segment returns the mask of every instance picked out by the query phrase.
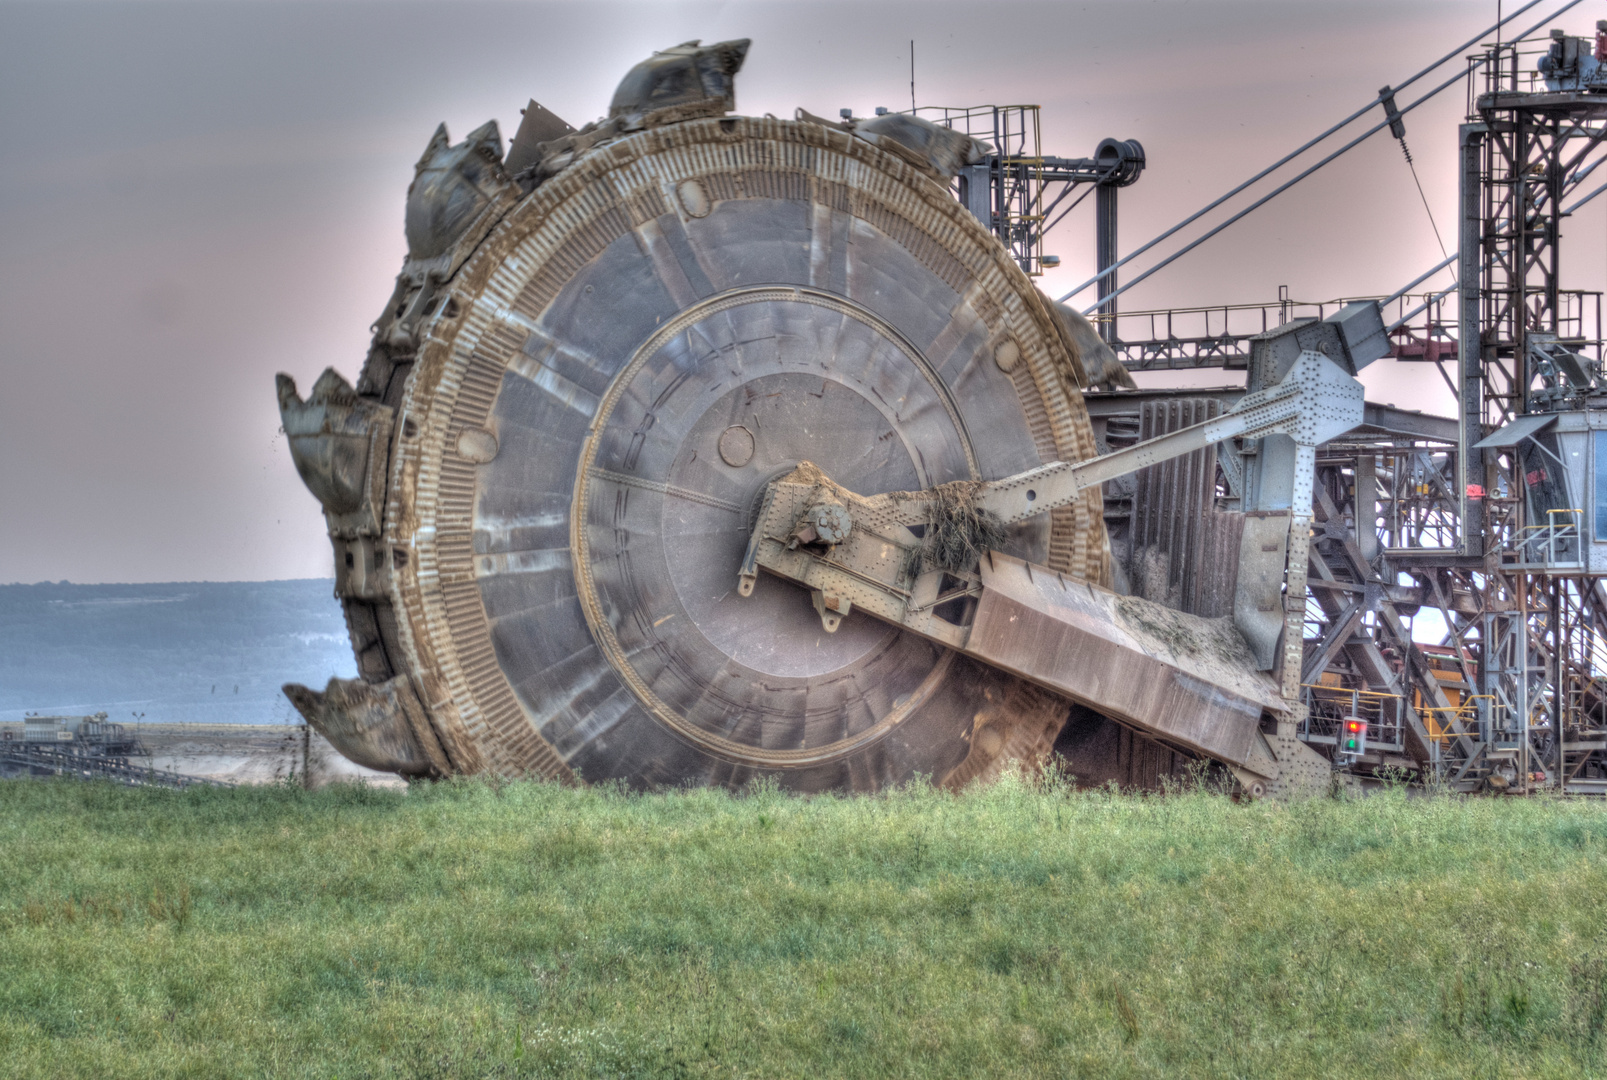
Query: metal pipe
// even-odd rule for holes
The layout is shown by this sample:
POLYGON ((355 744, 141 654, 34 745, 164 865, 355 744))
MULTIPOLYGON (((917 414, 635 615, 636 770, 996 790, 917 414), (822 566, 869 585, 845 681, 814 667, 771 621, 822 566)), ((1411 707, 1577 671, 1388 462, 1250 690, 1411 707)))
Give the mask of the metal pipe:
POLYGON ((1571 214, 1590 202, 1604 191, 1607 191, 1607 183, 1606 182, 1561 211, 1563 215, 1571 214))
MULTIPOLYGON (((1097 187, 1096 204, 1096 258, 1099 269, 1109 268, 1114 271, 1117 260, 1117 203, 1119 188, 1113 184, 1102 184, 1097 187)), ((1108 343, 1115 340, 1116 305, 1111 302, 1105 312, 1107 319, 1099 324, 1100 336, 1108 343)), ((1113 271, 1099 282, 1099 295, 1102 302, 1117 289, 1117 276, 1113 271)))
POLYGON ((1404 315, 1398 320, 1386 327, 1386 335, 1400 328, 1427 308, 1447 296, 1450 292, 1459 290, 1460 282, 1453 284, 1440 292, 1433 295, 1421 305, 1404 315))
POLYGON ((1380 307, 1384 307, 1405 295, 1418 285, 1439 271, 1445 268, 1458 259, 1458 253, 1453 252, 1442 261, 1391 295, 1379 301, 1380 307))

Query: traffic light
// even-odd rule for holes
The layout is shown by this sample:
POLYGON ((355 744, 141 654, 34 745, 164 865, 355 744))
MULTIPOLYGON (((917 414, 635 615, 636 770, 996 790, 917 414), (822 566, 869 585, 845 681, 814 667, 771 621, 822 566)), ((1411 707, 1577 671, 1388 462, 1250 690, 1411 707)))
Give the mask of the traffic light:
POLYGON ((1358 757, 1366 751, 1367 722, 1354 718, 1347 718, 1343 721, 1339 746, 1340 752, 1347 757, 1358 757))

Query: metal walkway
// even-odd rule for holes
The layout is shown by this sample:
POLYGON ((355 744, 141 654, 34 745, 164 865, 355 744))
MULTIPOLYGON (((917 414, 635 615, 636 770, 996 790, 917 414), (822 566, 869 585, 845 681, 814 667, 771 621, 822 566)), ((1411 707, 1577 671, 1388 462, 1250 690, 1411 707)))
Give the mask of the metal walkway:
POLYGON ((64 746, 7 742, 0 745, 0 777, 11 778, 64 777, 85 780, 108 780, 130 786, 154 786, 180 789, 201 786, 226 788, 238 786, 231 782, 210 779, 134 764, 126 757, 107 757, 79 752, 64 746))

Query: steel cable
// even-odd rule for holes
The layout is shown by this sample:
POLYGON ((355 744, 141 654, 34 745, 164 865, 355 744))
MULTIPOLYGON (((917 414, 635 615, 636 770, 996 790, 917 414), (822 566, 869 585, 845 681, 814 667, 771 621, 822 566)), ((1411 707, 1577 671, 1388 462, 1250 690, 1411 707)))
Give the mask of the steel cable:
MULTIPOLYGON (((1182 229, 1311 148, 1364 115, 1384 100, 1384 95, 1378 95, 1372 101, 1195 213, 1164 232, 1059 298, 1062 303, 1091 286, 1126 263, 1182 229)), ((1394 88, 1398 92, 1444 64, 1486 35, 1537 5, 1541 0, 1532 1, 1463 43, 1394 88)))
MULTIPOLYGON (((1127 290, 1135 286, 1219 233, 1389 125, 1390 121, 1386 119, 1282 185, 1157 264, 1147 269, 1134 279, 1083 310, 1084 315, 1091 314, 1127 290)), ((1468 76, 1464 70, 1398 111, 1402 116, 1468 76)), ((1514 39, 1513 43, 1523 40, 1582 1, 1571 1, 1514 39)), ((1099 276, 1119 266, 1119 261, 1099 276)), ((1062 302, 1080 289, 1061 298, 1062 302)))

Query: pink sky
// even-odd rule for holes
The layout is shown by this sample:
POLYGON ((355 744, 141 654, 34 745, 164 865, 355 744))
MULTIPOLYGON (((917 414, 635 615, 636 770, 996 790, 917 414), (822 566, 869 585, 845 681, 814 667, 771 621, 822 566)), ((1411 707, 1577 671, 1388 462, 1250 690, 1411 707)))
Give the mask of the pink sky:
MULTIPOLYGON (((326 365, 355 378, 373 321, 403 255, 402 202, 415 159, 440 120, 458 137, 493 116, 508 136, 532 96, 577 126, 602 114, 620 75, 652 50, 690 39, 754 39, 738 88, 738 110, 750 114, 908 106, 908 40, 915 37, 920 104, 1039 103, 1047 154, 1086 156, 1103 136, 1141 139, 1151 168, 1122 198, 1122 250, 1129 250, 1494 21, 1493 2, 1124 2, 1031 4, 569 3, 0 3, 0 325, 0 582, 219 580, 327 576, 331 557, 316 504, 294 475, 278 426, 271 377, 284 369, 306 388, 326 365)), ((1272 300, 1282 284, 1302 300, 1394 291, 1441 257, 1397 143, 1380 136, 1124 297, 1124 309, 1272 300)), ((1440 229, 1454 245, 1454 149, 1465 97, 1455 88, 1408 118, 1408 140, 1440 229)), ((1564 286, 1599 290, 1607 280, 1607 198, 1575 217, 1566 232, 1564 286)), ((1380 363, 1366 374, 1372 397, 1419 409, 1449 407, 1435 372, 1380 363)), ((1092 199, 1045 246, 1065 261, 1042 285, 1055 296, 1092 273, 1092 199)), ((1607 10, 1590 0, 1562 24, 1583 35, 1607 10)))

